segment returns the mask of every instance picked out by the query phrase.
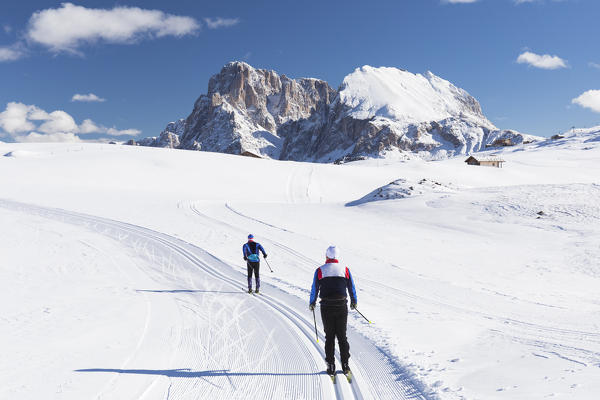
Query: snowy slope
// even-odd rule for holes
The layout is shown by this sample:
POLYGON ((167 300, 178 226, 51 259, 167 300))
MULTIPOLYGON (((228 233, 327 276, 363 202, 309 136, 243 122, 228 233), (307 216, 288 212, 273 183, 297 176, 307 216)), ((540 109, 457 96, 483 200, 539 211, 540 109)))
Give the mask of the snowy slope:
POLYGON ((600 203, 600 140, 591 130, 559 140, 498 150, 507 162, 502 169, 467 166, 462 158, 434 162, 370 160, 341 165, 271 161, 204 152, 93 144, 0 144, 0 180, 0 255, 1 343, 10 350, 0 362, 0 399, 54 398, 185 399, 203 395, 212 398, 349 398, 542 399, 550 396, 568 399, 595 399, 600 389, 597 378, 600 355, 599 315, 600 203), (322 374, 322 339, 316 344, 307 300, 311 278, 329 244, 337 244, 357 283, 360 310, 375 323, 369 324, 354 312, 349 317, 352 366, 358 376, 354 387, 341 382, 337 392, 322 374), (245 268, 239 249, 251 231, 267 250, 273 274, 263 265, 263 298, 243 294, 245 268), (380 187, 393 199, 347 204, 377 192, 380 187), (263 177, 260 186, 244 174, 263 177), (414 189, 410 196, 401 195, 408 185, 414 189), (452 190, 438 190, 435 181, 452 190))
MULTIPOLYGON (((359 140, 355 143, 351 157, 389 156, 398 151, 410 152, 426 159, 437 159, 472 153, 484 149, 499 139, 510 139, 514 145, 543 139, 515 131, 499 130, 485 117, 477 100, 464 90, 430 72, 420 75, 396 68, 363 66, 344 78, 339 91, 339 103, 341 107, 341 120, 368 121, 367 127, 362 129, 359 140)), ((336 124, 334 129, 342 131, 352 123, 336 124)), ((352 131, 347 136, 355 138, 357 133, 352 131)))
POLYGON ((349 114, 358 119, 367 119, 375 117, 383 117, 395 120, 400 123, 416 123, 442 120, 454 116, 479 119, 482 123, 493 129, 493 125, 483 116, 478 103, 465 91, 459 88, 429 72, 424 75, 411 73, 397 68, 364 66, 345 77, 339 92, 340 100, 352 109, 349 114))

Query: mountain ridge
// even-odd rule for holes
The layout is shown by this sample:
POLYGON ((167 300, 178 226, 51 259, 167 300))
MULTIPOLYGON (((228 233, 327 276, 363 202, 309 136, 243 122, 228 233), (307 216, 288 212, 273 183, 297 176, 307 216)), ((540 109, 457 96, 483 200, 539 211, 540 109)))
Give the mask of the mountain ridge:
POLYGON ((326 162, 388 156, 396 154, 403 158, 419 157, 427 159, 445 158, 481 150, 500 139, 510 139, 512 145, 542 139, 510 130, 499 130, 485 116, 478 101, 462 89, 428 71, 423 75, 391 67, 373 67, 366 65, 346 76, 336 91, 325 81, 313 78, 292 79, 271 70, 257 69, 244 62, 235 61, 227 64, 209 80, 207 93, 196 99, 192 113, 185 119, 169 124, 158 137, 141 139, 139 145, 219 152, 234 154, 252 153, 262 157, 284 160, 326 162))

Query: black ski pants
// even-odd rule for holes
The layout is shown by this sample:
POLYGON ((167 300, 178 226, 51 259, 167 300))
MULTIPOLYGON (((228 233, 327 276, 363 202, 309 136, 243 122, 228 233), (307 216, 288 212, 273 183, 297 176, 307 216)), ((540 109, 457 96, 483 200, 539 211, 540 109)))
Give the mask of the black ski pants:
POLYGON ((247 261, 247 273, 248 285, 248 289, 252 289, 252 276, 254 272, 256 284, 256 290, 259 290, 260 286, 260 279, 259 274, 260 262, 255 262, 247 261))
POLYGON ((350 357, 349 348, 350 347, 346 337, 347 323, 348 312, 346 299, 332 303, 321 301, 320 307, 321 311, 321 315, 325 333, 325 351, 326 355, 325 360, 329 363, 334 363, 335 339, 337 337, 340 353, 342 363, 347 363, 350 357))

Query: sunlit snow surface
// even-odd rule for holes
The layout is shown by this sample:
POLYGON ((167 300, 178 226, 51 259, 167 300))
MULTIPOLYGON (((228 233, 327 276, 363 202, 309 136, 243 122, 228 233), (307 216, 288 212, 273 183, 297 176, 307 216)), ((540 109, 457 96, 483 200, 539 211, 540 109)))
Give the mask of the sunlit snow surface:
POLYGON ((463 118, 476 118, 487 124, 492 125, 482 115, 466 107, 466 102, 470 99, 470 95, 462 89, 456 87, 449 82, 429 72, 424 75, 389 67, 376 68, 368 66, 364 66, 345 77, 340 92, 341 101, 353 109, 349 114, 358 119, 368 119, 376 116, 383 117, 406 123, 437 121, 453 116, 462 115, 463 118))
POLYGON ((499 155, 507 162, 502 169, 465 165, 463 157, 436 162, 368 160, 338 166, 253 159, 220 154, 111 145, 75 144, 1 144, 0 170, 0 312, 3 353, 0 363, 0 398, 21 399, 362 398, 521 399, 596 399, 600 389, 600 147, 597 130, 586 130, 564 139, 504 149, 499 155), (374 324, 350 313, 352 363, 357 376, 353 386, 340 381, 337 392, 323 374, 322 341, 316 344, 307 302, 312 275, 331 243, 341 247, 341 261, 350 267, 358 287, 359 308, 374 324), (263 298, 242 293, 245 283, 241 246, 249 232, 267 249, 273 273, 262 263, 263 298), (385 192, 387 199, 370 196, 385 192))

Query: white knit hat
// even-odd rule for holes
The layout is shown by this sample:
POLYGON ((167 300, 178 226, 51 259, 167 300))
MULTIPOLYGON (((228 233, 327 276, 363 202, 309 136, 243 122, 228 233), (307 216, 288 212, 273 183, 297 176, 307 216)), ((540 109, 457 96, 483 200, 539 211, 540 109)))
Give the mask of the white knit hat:
POLYGON ((327 248, 326 253, 326 257, 329 259, 338 259, 340 253, 339 249, 335 246, 331 246, 327 248))

